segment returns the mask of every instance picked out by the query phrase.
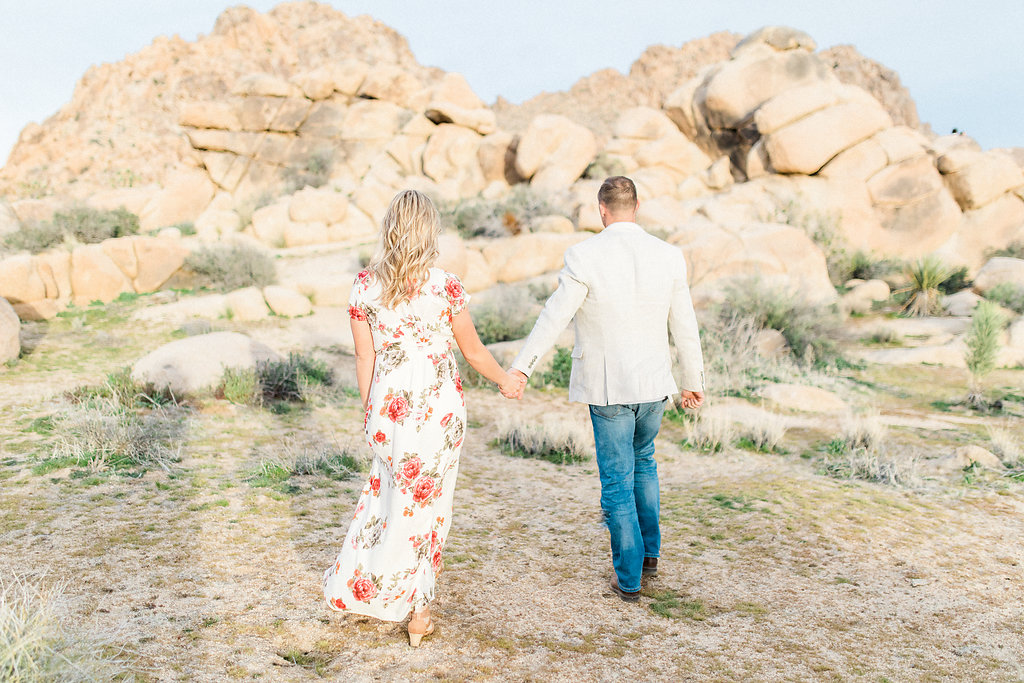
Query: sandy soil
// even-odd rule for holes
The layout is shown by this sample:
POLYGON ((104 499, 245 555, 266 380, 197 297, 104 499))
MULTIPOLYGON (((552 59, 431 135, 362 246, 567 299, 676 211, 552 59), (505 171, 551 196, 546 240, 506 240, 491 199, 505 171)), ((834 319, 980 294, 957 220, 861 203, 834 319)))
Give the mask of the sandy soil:
MULTIPOLYGON (((507 456, 492 445, 496 421, 510 413, 525 422, 547 413, 586 424, 585 409, 567 403, 562 390, 531 392, 521 404, 510 404, 488 389, 468 393, 470 427, 462 460, 454 523, 434 608, 439 630, 416 651, 408 647, 402 626, 331 613, 321 604, 320 575, 337 550, 362 481, 298 475, 279 487, 257 487, 250 476, 262 460, 315 435, 358 447, 361 416, 356 400, 337 391, 284 415, 209 399, 188 415, 183 459, 172 474, 152 470, 140 478, 78 475, 67 469, 34 476, 30 468, 48 454, 56 436, 28 431, 33 419, 58 411, 60 392, 100 379, 171 336, 167 327, 130 324, 115 312, 80 323, 64 320, 27 328, 30 354, 4 374, 0 387, 4 452, 0 457, 0 565, 3 571, 68 581, 72 628, 117 634, 142 681, 283 680, 511 680, 515 681, 642 680, 1022 680, 1024 674, 1024 486, 993 473, 932 477, 915 492, 819 474, 820 445, 836 431, 835 419, 798 416, 786 439, 787 454, 764 454, 733 448, 714 455, 682 449, 682 426, 666 421, 659 440, 664 546, 659 576, 646 584, 640 604, 623 603, 606 589, 611 569, 606 531, 601 527, 595 464, 564 465, 507 456)), ((921 404, 922 381, 953 383, 940 368, 861 373, 876 388, 869 398, 891 419, 893 439, 927 458, 948 454, 953 445, 982 441, 986 421, 1010 421, 939 413, 921 404)), ((1023 371, 1006 371, 997 381, 1019 384, 1023 371)), ((347 357, 330 355, 342 374, 351 366, 347 357)))

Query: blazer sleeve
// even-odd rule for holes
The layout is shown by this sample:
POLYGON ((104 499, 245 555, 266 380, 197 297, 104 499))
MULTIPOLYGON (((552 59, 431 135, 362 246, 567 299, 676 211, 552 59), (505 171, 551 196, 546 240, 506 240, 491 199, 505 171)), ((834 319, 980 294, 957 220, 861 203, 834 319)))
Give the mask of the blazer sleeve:
POLYGON ((510 366, 530 376, 539 361, 554 344, 560 334, 567 326, 583 303, 589 290, 579 272, 579 267, 572 249, 566 252, 564 266, 559 275, 559 286, 547 301, 522 349, 510 366))
POLYGON ((676 270, 669 313, 669 326, 675 345, 681 370, 682 389, 692 391, 705 391, 703 359, 697 321, 687 281, 686 264, 681 252, 678 252, 678 266, 676 270))

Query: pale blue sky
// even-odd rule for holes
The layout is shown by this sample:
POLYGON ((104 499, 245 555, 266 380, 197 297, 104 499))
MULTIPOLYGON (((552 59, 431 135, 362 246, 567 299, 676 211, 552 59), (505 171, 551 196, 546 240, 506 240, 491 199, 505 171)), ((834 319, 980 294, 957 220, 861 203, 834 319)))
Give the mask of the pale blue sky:
MULTIPOLYGON (((330 4, 349 15, 370 14, 404 34, 419 62, 463 73, 480 96, 490 103, 499 94, 518 102, 542 91, 566 89, 580 77, 609 66, 625 72, 647 46, 660 43, 674 46, 721 29, 745 33, 769 24, 788 24, 810 33, 822 48, 846 42, 898 72, 918 104, 920 116, 942 134, 957 126, 976 138, 985 147, 1024 146, 1024 6, 1023 0, 859 0, 853 3, 824 0, 660 0, 593 0, 586 2, 450 0, 333 0, 330 4)), ((0 0, 0 163, 4 162, 23 125, 47 118, 69 99, 77 80, 91 64, 116 61, 150 43, 155 36, 178 34, 190 40, 211 30, 218 14, 231 3, 211 0, 0 0)), ((278 3, 270 0, 253 0, 247 4, 264 12, 278 3)))

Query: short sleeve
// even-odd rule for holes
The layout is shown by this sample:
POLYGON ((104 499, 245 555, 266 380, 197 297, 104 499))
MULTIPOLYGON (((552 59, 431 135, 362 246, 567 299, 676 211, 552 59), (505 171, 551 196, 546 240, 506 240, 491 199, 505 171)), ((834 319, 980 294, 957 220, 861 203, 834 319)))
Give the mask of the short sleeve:
POLYGON ((449 309, 452 316, 453 317, 464 311, 471 297, 465 290, 459 278, 455 275, 450 273, 446 273, 445 290, 445 295, 449 304, 449 309))
POLYGON ((357 276, 354 282, 348 302, 348 310, 350 319, 363 321, 367 320, 362 298, 366 288, 366 282, 368 278, 368 271, 362 271, 357 276))

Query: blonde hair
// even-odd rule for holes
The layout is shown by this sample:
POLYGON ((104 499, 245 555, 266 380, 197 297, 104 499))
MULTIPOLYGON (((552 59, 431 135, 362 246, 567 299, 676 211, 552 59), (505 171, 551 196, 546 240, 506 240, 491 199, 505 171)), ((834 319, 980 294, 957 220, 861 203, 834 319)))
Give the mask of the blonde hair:
POLYGON ((393 308, 410 299, 411 295, 426 279, 428 270, 439 254, 438 241, 440 230, 440 219, 438 211, 430 199, 422 193, 414 190, 404 190, 394 197, 382 221, 380 241, 377 252, 369 266, 369 272, 379 279, 382 289, 381 301, 387 308, 393 308))

